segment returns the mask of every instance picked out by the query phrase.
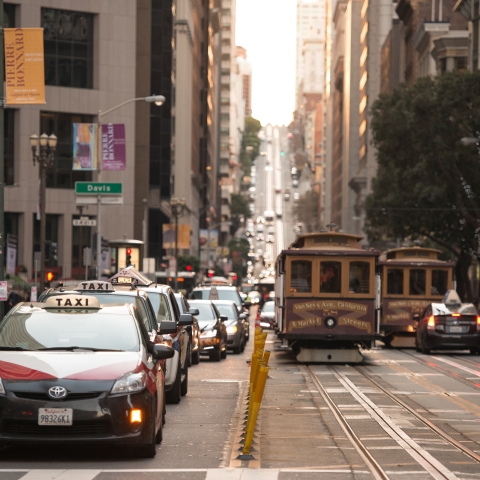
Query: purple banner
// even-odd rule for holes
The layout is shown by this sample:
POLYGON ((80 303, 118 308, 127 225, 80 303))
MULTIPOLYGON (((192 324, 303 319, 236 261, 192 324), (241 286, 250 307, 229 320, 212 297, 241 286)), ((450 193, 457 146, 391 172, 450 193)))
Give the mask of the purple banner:
POLYGON ((102 161, 102 170, 116 171, 121 170, 125 170, 126 166, 125 134, 125 124, 101 124, 101 139, 102 161))

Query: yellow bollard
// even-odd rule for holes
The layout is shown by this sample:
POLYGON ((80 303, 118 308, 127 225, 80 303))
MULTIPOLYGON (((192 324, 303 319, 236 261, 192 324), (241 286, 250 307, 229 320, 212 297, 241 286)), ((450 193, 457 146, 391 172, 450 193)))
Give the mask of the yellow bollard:
POLYGON ((253 404, 251 412, 249 412, 249 417, 246 430, 245 442, 243 450, 243 455, 248 455, 250 452, 257 420, 258 414, 260 408, 266 382, 268 374, 269 368, 263 365, 262 365, 259 372, 258 377, 254 398, 251 398, 251 403, 253 404))
POLYGON ((264 351, 263 359, 262 359, 266 366, 267 364, 268 366, 268 362, 270 357, 271 352, 267 350, 264 351))

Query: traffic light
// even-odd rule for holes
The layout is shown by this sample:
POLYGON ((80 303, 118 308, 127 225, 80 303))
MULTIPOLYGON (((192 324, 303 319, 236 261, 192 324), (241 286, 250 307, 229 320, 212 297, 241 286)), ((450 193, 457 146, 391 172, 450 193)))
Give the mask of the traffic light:
POLYGON ((284 156, 285 155, 284 151, 281 151, 280 154, 282 156, 284 156))
POLYGON ((131 260, 132 248, 127 248, 126 251, 126 266, 130 266, 131 264, 131 260))
POLYGON ((53 281, 55 276, 53 272, 50 271, 46 273, 46 281, 50 282, 53 281))
POLYGON ((209 270, 207 271, 207 275, 209 278, 213 277, 215 272, 213 271, 215 270, 209 270))
POLYGON ((186 271, 191 272, 193 269, 191 265, 187 265, 186 267, 186 271))

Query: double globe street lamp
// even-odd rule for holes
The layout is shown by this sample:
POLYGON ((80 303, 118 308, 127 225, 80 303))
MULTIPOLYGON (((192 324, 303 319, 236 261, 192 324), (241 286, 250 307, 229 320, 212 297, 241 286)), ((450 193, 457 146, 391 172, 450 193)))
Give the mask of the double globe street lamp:
POLYGON ((38 161, 39 167, 40 184, 39 201, 40 229, 40 292, 44 291, 45 283, 45 258, 46 236, 46 175, 47 169, 53 166, 55 152, 57 144, 57 138, 53 133, 49 136, 44 133, 39 137, 35 134, 30 135, 30 144, 32 151, 32 158, 34 166, 38 161))

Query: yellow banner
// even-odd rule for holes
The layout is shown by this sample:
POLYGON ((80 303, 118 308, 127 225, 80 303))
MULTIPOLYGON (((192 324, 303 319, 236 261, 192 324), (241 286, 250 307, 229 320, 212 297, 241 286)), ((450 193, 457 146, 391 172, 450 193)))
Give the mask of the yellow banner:
MULTIPOLYGON (((163 230, 163 249, 175 249, 175 224, 163 224, 162 228, 163 230)), ((190 249, 190 225, 186 224, 178 224, 178 249, 190 249)))
POLYGON ((5 38, 5 69, 6 105, 32 104, 45 104, 45 98, 44 52, 43 39, 43 28, 4 28, 5 38))

